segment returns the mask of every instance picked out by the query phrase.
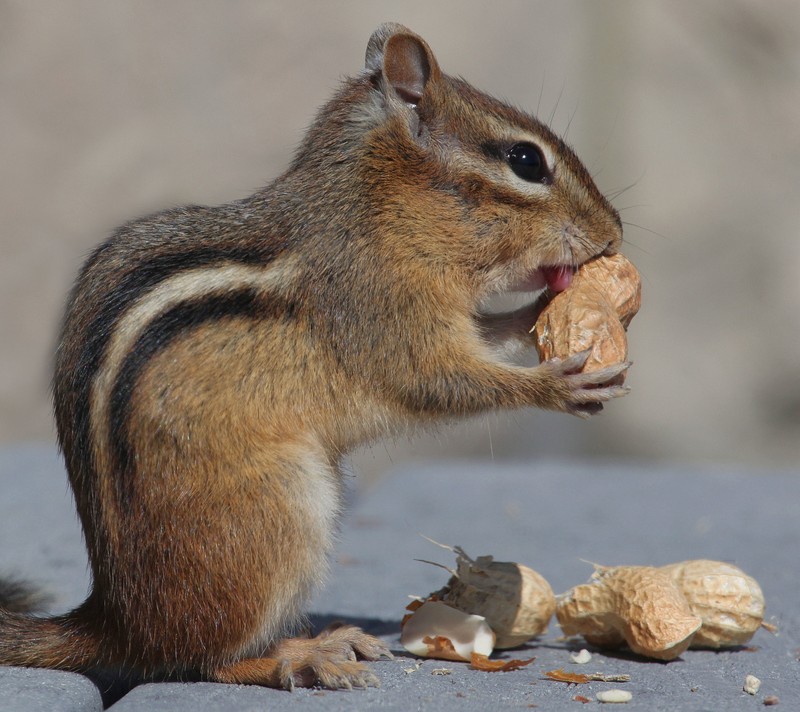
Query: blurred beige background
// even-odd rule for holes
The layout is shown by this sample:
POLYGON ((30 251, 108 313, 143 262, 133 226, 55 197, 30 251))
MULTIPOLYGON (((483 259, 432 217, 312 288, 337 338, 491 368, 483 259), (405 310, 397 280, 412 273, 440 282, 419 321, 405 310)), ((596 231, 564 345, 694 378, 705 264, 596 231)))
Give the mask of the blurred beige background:
POLYGON ((84 257, 114 226, 136 215, 185 202, 219 203, 245 195, 283 170, 312 115, 343 75, 360 70, 369 33, 381 22, 394 18, 427 38, 445 69, 500 97, 536 112, 574 145, 606 193, 632 186, 614 200, 626 222, 626 252, 644 274, 644 307, 630 330, 633 393, 588 423, 558 415, 529 412, 490 416, 357 455, 356 467, 370 474, 412 458, 447 455, 489 458, 548 456, 621 457, 796 467, 800 462, 800 8, 797 0, 542 2, 494 0, 307 2, 167 0, 44 2, 0 1, 0 443, 54 439, 48 394, 51 356, 64 298, 84 257))

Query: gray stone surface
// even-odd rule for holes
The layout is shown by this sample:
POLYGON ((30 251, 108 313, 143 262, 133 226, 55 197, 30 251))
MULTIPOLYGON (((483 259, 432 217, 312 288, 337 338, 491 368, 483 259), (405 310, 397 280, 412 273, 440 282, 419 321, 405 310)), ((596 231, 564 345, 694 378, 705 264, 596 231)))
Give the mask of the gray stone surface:
MULTIPOLYGON (((345 520, 330 583, 313 601, 314 623, 320 627, 334 618, 356 623, 389 640, 397 659, 373 664, 382 688, 347 692, 299 689, 292 693, 250 687, 192 683, 142 684, 126 694, 109 677, 93 685, 83 677, 48 671, 0 670, 0 710, 98 709, 98 687, 114 710, 234 710, 265 709, 376 710, 523 709, 533 705, 546 710, 576 709, 575 694, 592 698, 601 688, 624 687, 634 694, 627 710, 760 710, 765 695, 779 696, 782 710, 800 709, 800 598, 797 594, 800 529, 800 472, 753 472, 710 468, 555 462, 536 462, 517 465, 450 461, 400 469, 355 499, 345 520), (673 663, 648 662, 630 655, 595 653, 585 670, 631 674, 631 682, 570 687, 541 679, 544 671, 560 667, 575 670, 568 653, 582 647, 580 641, 561 641, 556 624, 537 644, 512 652, 515 657, 537 656, 534 664, 517 672, 493 674, 472 671, 463 664, 434 661, 417 663, 400 648, 396 628, 409 594, 424 594, 443 585, 447 572, 414 559, 451 563, 451 555, 421 538, 420 533, 449 544, 460 544, 474 556, 486 554, 531 565, 546 577, 557 592, 588 579, 592 561, 608 564, 663 564, 690 558, 711 558, 734 562, 760 581, 767 600, 768 619, 780 627, 777 636, 759 630, 748 649, 720 652, 690 651, 673 663), (754 698, 741 691, 747 673, 761 678, 762 688, 754 698), (449 674, 432 674, 443 667, 449 674)), ((0 567, 44 583, 59 596, 58 608, 78 603, 86 589, 85 558, 60 463, 50 450, 16 447, 0 452, 0 527, 5 549, 0 567)))
POLYGON ((95 685, 89 680, 81 675, 66 672, 8 667, 0 667, 0 712, 32 712, 36 711, 61 712, 84 712, 99 711, 103 709, 100 693, 95 685))

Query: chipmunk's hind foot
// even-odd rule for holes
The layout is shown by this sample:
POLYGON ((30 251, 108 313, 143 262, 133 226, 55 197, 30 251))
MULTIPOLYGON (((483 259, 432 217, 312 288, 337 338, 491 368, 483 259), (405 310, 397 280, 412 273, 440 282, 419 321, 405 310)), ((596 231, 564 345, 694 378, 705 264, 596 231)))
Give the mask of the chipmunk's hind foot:
POLYGON ((281 641, 270 652, 269 657, 245 659, 217 669, 210 677, 213 681, 243 684, 254 684, 292 690, 295 686, 310 687, 318 685, 332 689, 342 689, 378 687, 380 683, 369 667, 357 659, 376 660, 382 657, 393 658, 386 643, 354 626, 333 624, 313 638, 294 638, 281 641))

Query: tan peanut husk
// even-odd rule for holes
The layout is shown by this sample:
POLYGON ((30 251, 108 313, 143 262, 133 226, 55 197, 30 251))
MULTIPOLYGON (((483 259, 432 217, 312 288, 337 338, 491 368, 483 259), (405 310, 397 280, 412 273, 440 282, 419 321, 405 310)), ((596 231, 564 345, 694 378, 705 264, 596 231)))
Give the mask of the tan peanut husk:
POLYGON ((460 547, 453 547, 457 557, 457 569, 445 587, 430 595, 466 613, 483 616, 496 635, 495 649, 504 649, 517 647, 545 631, 556 607, 555 596, 548 582, 533 569, 517 563, 496 561, 490 556, 482 556, 472 560, 460 547))
POLYGON ((592 582, 574 587, 557 598, 556 616, 565 636, 582 635, 589 644, 604 648, 618 648, 626 643, 615 616, 611 614, 613 607, 613 597, 611 591, 605 586, 592 582))
POLYGON ((590 583, 575 587, 561 597, 555 612, 565 635, 581 634, 592 644, 607 647, 616 647, 624 641, 635 653, 655 659, 670 660, 680 656, 688 647, 694 634, 701 626, 702 620, 692 612, 683 594, 668 574, 656 568, 635 566, 609 567, 597 566, 590 583))
MULTIPOLYGON (((533 330, 536 349, 542 362, 553 358, 564 359, 574 354, 590 349, 591 353, 583 369, 588 372, 598 370, 627 360, 628 354, 626 329, 639 309, 641 302, 641 280, 636 267, 621 254, 601 256, 586 263, 578 269, 569 288, 555 295, 539 316, 533 330)), ((618 380, 624 380, 624 373, 618 380)))
POLYGON ((736 566, 722 562, 709 560, 690 560, 659 568, 672 579, 683 593, 693 613, 701 618, 702 626, 694 636, 690 648, 722 648, 746 644, 762 624, 765 611, 765 600, 759 584, 736 566))

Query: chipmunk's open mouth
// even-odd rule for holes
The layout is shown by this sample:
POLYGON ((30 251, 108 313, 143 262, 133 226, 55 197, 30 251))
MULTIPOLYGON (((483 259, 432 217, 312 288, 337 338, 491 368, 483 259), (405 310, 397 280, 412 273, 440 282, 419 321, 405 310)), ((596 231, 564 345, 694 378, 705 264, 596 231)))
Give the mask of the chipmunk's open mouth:
POLYGON ((571 265, 565 265, 546 266, 540 267, 531 273, 525 278, 519 282, 514 284, 510 290, 513 292, 535 292, 547 287, 553 292, 559 292, 563 291, 569 287, 572 281, 576 268, 571 265))
POLYGON ((559 265, 557 266, 551 266, 543 267, 539 269, 549 289, 554 292, 559 292, 563 291, 569 287, 572 281, 576 269, 570 265, 559 265))

